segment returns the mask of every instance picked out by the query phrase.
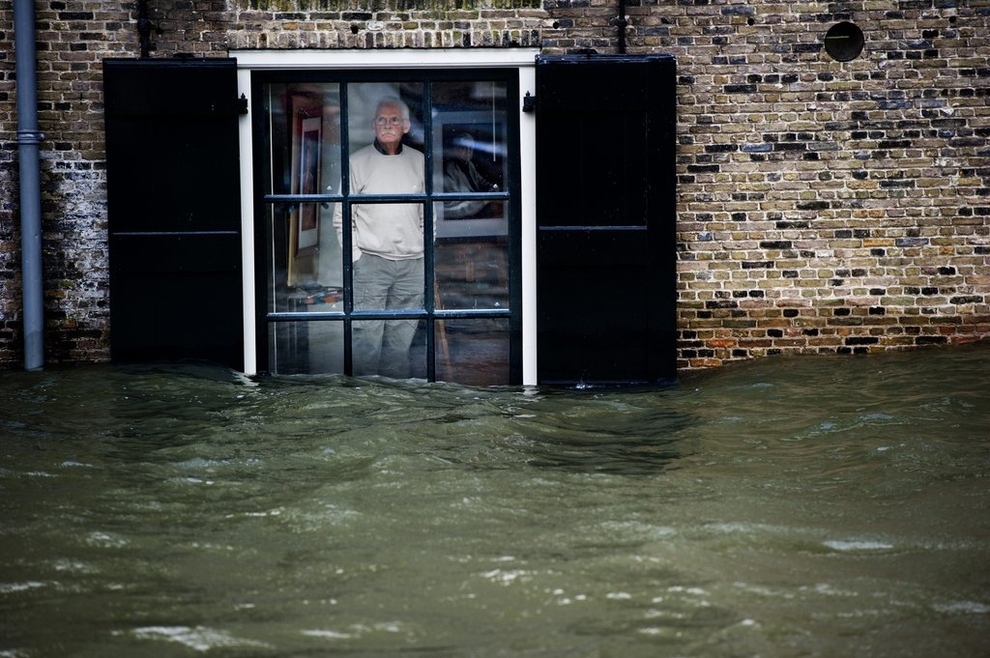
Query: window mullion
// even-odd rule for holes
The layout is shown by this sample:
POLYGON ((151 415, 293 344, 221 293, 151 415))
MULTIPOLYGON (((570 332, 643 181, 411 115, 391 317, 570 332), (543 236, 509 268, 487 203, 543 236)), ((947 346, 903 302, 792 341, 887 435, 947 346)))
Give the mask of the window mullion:
POLYGON ((424 83, 424 97, 423 118, 424 134, 423 138, 424 160, 424 191, 427 197, 424 203, 424 279, 425 289, 424 300, 427 313, 426 326, 426 342, 427 376, 429 381, 436 381, 436 354, 434 316, 437 300, 437 287, 435 275, 434 235, 435 235, 432 197, 433 193, 433 124, 432 81, 428 78, 424 83))
POLYGON ((341 81, 340 86, 340 146, 340 163, 341 177, 339 193, 342 197, 341 203, 342 245, 342 279, 344 315, 343 326, 343 369, 345 374, 349 376, 353 374, 352 331, 351 315, 354 309, 353 280, 353 257, 350 188, 350 142, 346 137, 349 133, 349 118, 348 105, 349 83, 341 81))

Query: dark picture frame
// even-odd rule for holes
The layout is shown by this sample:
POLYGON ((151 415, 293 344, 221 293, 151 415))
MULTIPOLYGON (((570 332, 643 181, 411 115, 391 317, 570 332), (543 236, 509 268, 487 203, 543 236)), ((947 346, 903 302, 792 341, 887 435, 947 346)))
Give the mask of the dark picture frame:
MULTIPOLYGON (((303 114, 299 119, 298 146, 295 160, 296 168, 293 193, 305 195, 318 194, 320 190, 322 159, 322 111, 314 116, 303 114)), ((319 244, 320 234, 319 207, 317 203, 304 202, 299 205, 294 217, 295 247, 295 256, 305 255, 316 249, 319 244)))

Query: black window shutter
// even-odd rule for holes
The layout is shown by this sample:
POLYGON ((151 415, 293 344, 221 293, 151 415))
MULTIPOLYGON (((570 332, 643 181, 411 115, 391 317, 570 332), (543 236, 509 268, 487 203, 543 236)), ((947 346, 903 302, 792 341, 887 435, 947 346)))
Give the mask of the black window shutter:
POLYGON ((122 362, 195 359, 212 361, 238 370, 243 369, 243 343, 238 118, 236 59, 107 59, 104 64, 112 360, 122 362))
POLYGON ((540 383, 574 385, 651 383, 676 378, 675 111, 675 62, 670 56, 579 56, 538 57, 537 64, 537 174, 538 378, 540 383))

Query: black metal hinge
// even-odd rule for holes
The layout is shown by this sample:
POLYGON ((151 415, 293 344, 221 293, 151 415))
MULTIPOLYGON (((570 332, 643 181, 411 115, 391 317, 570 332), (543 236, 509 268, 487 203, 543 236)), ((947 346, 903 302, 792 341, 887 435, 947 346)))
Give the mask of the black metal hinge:
POLYGON ((522 108, 523 112, 534 112, 537 107, 537 98, 527 91, 523 99, 522 108))

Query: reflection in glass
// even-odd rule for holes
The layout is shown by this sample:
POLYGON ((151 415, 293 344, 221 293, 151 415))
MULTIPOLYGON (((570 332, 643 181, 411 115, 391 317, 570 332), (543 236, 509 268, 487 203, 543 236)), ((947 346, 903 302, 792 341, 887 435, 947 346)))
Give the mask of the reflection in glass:
POLYGON ((323 193, 327 191, 326 186, 340 179, 340 89, 337 83, 266 84, 265 99, 271 143, 270 162, 270 174, 266 183, 265 194, 323 193))
POLYGON ((479 236, 475 238, 437 240, 435 253, 437 296, 437 308, 451 310, 478 309, 509 309, 508 245, 505 236, 479 236))
MULTIPOLYGON (((280 374, 343 374, 343 326, 342 322, 326 321, 313 322, 279 322, 270 325, 269 360, 271 371, 280 374)), ((311 310, 317 311, 324 310, 314 305, 311 310)))
MULTIPOLYGON (((476 165, 474 156, 476 144, 473 134, 467 131, 456 133, 448 147, 450 152, 443 165, 443 192, 488 193, 500 191, 499 184, 489 179, 476 165)), ((477 217, 487 217, 491 215, 491 202, 485 199, 466 197, 447 202, 443 205, 445 218, 458 219, 477 217)))
POLYGON ((450 319, 436 322, 436 364, 438 380, 481 386, 506 384, 509 380, 510 347, 508 319, 450 319))
MULTIPOLYGON (((343 289, 341 285, 330 285, 340 277, 328 276, 311 278, 300 273, 299 259, 279 258, 296 251, 292 246, 291 235, 283 229, 289 225, 289 218, 298 213, 297 207, 289 203, 282 203, 271 206, 271 225, 274 229, 269 238, 273 241, 274 249, 266 250, 269 262, 267 279, 269 304, 268 312, 288 312, 323 311, 342 312, 343 289), (322 307, 328 303, 329 307, 322 307)), ((334 264, 339 274, 339 251, 335 260, 321 252, 317 254, 322 262, 334 264)))
POLYGON ((380 375, 393 378, 426 378, 426 354, 422 328, 424 322, 414 319, 392 320, 356 320, 352 326, 353 374, 357 376, 366 375, 380 375))
MULTIPOLYGON (((503 191, 507 189, 507 88, 503 81, 452 81, 434 83, 433 88, 433 117, 434 189, 447 193, 479 193, 503 191)), ((472 211, 452 209, 448 216, 467 217, 476 215, 480 207, 475 206, 472 211)))
POLYGON ((434 207, 437 240, 451 238, 489 239, 495 236, 508 236, 508 225, 506 212, 507 168, 507 133, 506 86, 504 82, 488 81, 437 82, 433 87, 434 95, 433 130, 434 168, 434 190, 445 195, 445 200, 434 207))

